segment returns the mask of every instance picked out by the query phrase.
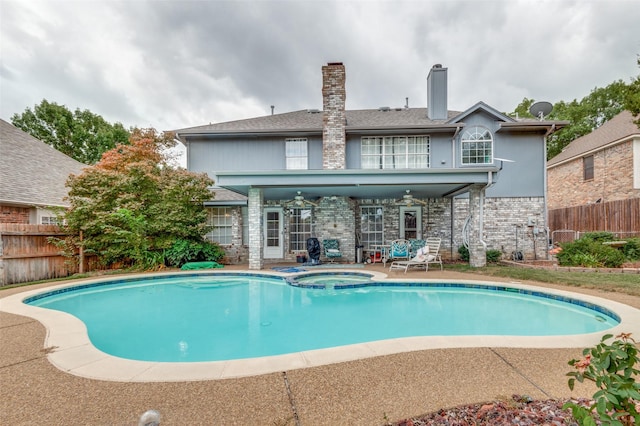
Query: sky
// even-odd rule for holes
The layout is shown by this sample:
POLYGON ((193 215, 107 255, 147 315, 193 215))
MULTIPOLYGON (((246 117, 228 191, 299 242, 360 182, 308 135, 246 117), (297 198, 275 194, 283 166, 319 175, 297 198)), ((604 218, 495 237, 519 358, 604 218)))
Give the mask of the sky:
POLYGON ((0 118, 7 120, 46 99, 71 109, 85 109, 126 126, 149 127, 162 131, 271 114, 271 104, 278 113, 321 107, 321 67, 329 62, 343 62, 346 68, 347 109, 403 107, 409 97, 409 107, 427 107, 427 72, 436 63, 448 69, 448 109, 463 111, 481 100, 500 111, 511 112, 525 98, 551 102, 579 100, 594 89, 618 80, 629 81, 640 73, 636 60, 640 52, 640 0, 503 0, 481 1, 436 0, 342 1, 234 1, 196 0, 60 1, 0 0, 0 118))

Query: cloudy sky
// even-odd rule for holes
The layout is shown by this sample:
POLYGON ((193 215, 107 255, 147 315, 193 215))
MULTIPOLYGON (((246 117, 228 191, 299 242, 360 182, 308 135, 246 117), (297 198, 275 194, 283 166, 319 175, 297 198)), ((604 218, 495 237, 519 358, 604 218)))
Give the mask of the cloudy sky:
POLYGON ((344 62, 347 73, 347 109, 403 106, 407 96, 411 107, 426 107, 426 75, 436 62, 448 68, 450 110, 464 110, 481 100, 502 111, 512 111, 524 97, 553 102, 580 99, 596 87, 603 87, 619 78, 627 82, 640 73, 636 62, 640 49, 640 0, 503 0, 481 1, 434 0, 412 1, 232 1, 200 0, 56 1, 0 0, 1 80, 1 118, 6 120, 45 99, 71 108, 88 109, 114 123, 165 130, 271 114, 270 105, 274 105, 276 113, 321 107, 321 67, 328 62, 344 62))

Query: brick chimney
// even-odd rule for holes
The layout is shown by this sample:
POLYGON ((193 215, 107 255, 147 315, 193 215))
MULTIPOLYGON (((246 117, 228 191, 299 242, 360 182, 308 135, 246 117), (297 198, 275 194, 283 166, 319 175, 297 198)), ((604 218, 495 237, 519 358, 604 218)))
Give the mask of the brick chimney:
POLYGON ((346 169, 346 156, 345 152, 346 142, 345 125, 346 127, 346 115, 345 111, 346 91, 345 87, 346 75, 345 68, 342 63, 330 63, 322 67, 323 83, 322 93, 323 97, 323 169, 346 169))
POLYGON ((428 99, 427 106, 427 114, 429 119, 436 120, 446 120, 448 117, 447 92, 447 68, 443 68, 441 64, 436 64, 431 69, 427 78, 427 95, 428 99))

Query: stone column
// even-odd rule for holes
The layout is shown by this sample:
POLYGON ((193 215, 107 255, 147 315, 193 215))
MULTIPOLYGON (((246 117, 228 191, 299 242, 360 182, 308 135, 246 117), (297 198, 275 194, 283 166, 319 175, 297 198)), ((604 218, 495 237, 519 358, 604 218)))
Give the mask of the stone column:
POLYGON ((264 202, 263 197, 263 190, 259 188, 250 188, 248 195, 248 209, 249 231, 249 269, 256 270, 260 270, 264 268, 263 249, 263 206, 264 202))
POLYGON ((482 212, 484 200, 484 188, 481 186, 473 186, 469 193, 469 212, 472 216, 470 224, 469 241, 469 248, 470 266, 475 267, 482 267, 486 266, 486 246, 480 242, 484 240, 483 229, 483 225, 480 220, 484 220, 482 212))

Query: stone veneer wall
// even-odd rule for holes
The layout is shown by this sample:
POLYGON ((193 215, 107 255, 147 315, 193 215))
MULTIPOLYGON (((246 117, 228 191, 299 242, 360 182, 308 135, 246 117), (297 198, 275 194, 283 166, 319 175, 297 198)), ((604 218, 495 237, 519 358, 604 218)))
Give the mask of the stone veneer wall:
POLYGON ((603 202, 640 197, 640 189, 633 189, 633 150, 631 140, 594 153, 594 179, 586 181, 583 178, 583 161, 582 157, 548 169, 548 209, 554 209, 577 206, 595 202, 599 197, 603 202))
MULTIPOLYGON (((355 203, 352 199, 345 197, 337 197, 334 201, 329 197, 325 197, 320 200, 318 207, 313 210, 315 226, 313 228, 314 236, 317 237, 322 245, 323 239, 338 239, 343 258, 339 262, 348 263, 353 263, 355 260, 356 230, 355 223, 355 203)), ((327 260, 321 254, 321 261, 327 260)))
MULTIPOLYGON (((502 251, 504 259, 510 259, 512 252, 516 251, 516 230, 518 233, 518 251, 522 251, 526 260, 541 259, 546 259, 547 251, 548 237, 545 232, 546 225, 544 221, 544 197, 519 197, 517 198, 485 198, 484 215, 484 240, 487 244, 487 249, 496 249, 502 251), (528 226, 530 217, 536 226, 528 226), (534 234, 535 229, 540 232, 534 234)), ((458 247, 463 244, 462 233, 464 223, 469 214, 469 198, 455 198, 454 203, 454 252, 457 256, 458 247)))
POLYGON ((345 131, 346 121, 346 114, 345 110, 346 98, 346 90, 345 86, 346 78, 345 66, 341 63, 331 63, 322 67, 323 83, 322 91, 323 99, 323 169, 346 169, 346 135, 345 131))

